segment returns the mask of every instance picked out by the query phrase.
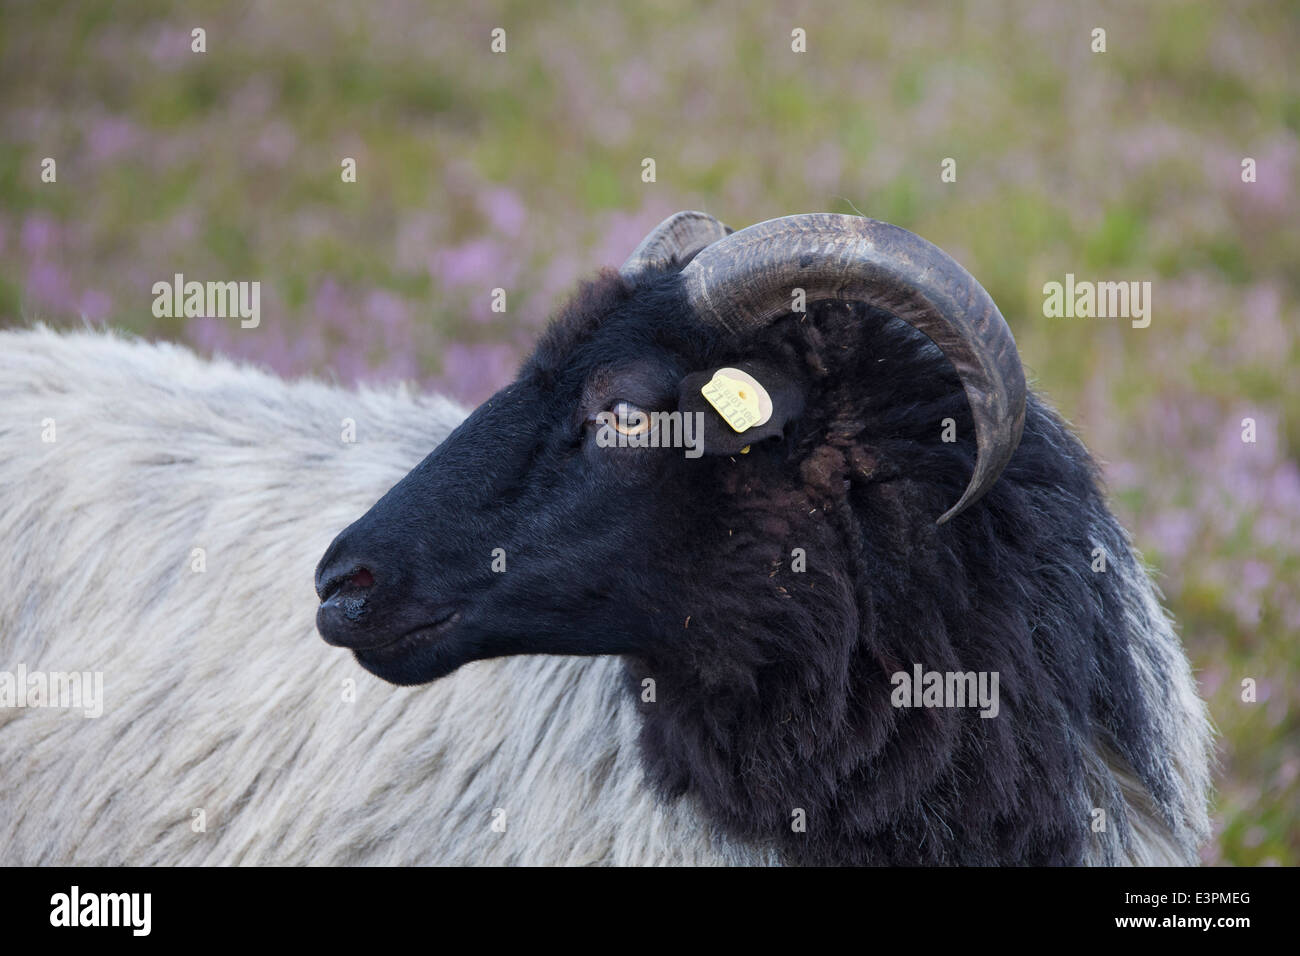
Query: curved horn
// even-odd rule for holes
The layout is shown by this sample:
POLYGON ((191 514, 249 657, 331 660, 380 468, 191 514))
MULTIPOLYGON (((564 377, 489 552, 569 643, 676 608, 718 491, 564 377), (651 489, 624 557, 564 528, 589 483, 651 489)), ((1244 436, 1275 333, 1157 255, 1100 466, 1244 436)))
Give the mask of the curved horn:
POLYGON ((705 247, 733 231, 708 214, 697 211, 681 211, 665 219, 645 237, 620 268, 620 276, 630 285, 648 268, 662 268, 674 261, 681 263, 688 261, 705 247))
POLYGON ((867 218, 834 214, 808 214, 770 220, 746 228, 706 248, 681 272, 688 300, 698 315, 735 333, 756 329, 791 311, 793 288, 804 288, 807 302, 826 300, 858 301, 886 310, 924 333, 939 347, 957 371, 971 406, 977 441, 977 458, 972 478, 958 502, 937 520, 941 525, 974 503, 993 485, 1017 447, 1024 425, 1026 390, 1024 375, 1012 333, 987 292, 966 270, 936 246, 899 227, 867 218))

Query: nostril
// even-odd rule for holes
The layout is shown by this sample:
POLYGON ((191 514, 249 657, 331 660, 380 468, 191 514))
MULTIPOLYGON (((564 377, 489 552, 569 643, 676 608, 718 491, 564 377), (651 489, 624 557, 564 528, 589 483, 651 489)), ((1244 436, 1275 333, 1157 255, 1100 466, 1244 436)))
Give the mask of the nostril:
POLYGON ((343 590, 356 591, 363 591, 372 588, 375 582, 374 573, 368 568, 361 565, 348 572, 330 578, 318 592, 321 602, 327 601, 343 590))

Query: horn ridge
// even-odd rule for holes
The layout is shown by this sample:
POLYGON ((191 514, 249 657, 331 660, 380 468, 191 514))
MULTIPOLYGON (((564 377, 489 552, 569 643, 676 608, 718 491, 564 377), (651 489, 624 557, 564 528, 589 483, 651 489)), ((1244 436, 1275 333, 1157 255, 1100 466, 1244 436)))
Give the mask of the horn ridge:
POLYGON ((625 283, 632 286, 645 271, 652 269, 662 269, 674 262, 685 263, 707 246, 731 233, 731 229, 705 212, 690 210, 675 213, 661 222, 642 240, 620 268, 619 272, 625 283))

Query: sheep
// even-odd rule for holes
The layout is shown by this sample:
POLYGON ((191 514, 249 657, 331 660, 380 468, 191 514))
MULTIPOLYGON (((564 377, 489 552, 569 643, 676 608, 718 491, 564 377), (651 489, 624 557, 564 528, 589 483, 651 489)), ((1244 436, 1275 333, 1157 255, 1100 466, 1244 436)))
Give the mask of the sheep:
POLYGON ((401 686, 439 681, 472 661, 536 654, 623 656, 627 693, 638 701, 640 758, 648 784, 666 803, 689 797, 730 842, 772 850, 782 862, 814 864, 1037 864, 1194 862, 1206 834, 1210 727, 1185 655, 1138 554, 1104 502, 1097 466, 1060 417, 1028 389, 1011 331, 982 286, 947 254, 904 229, 861 217, 815 214, 774 219, 734 232, 706 214, 686 211, 662 223, 623 265, 586 286, 547 331, 521 371, 331 543, 317 566, 318 631, 375 675, 401 686))
POLYGON ((1029 392, 1017 444, 1014 344, 994 308, 983 321, 1001 353, 938 348, 908 326, 922 297, 853 261, 888 297, 847 303, 806 282, 808 310, 751 330, 726 327, 770 307, 744 291, 778 266, 752 254, 767 248, 820 269, 809 248, 835 249, 835 229, 855 236, 853 247, 943 255, 867 220, 805 216, 734 232, 701 213, 672 216, 623 265, 580 289, 512 384, 473 412, 399 390, 347 392, 98 333, 0 332, 0 487, 8 488, 0 513, 10 587, 0 599, 0 665, 104 673, 104 716, 92 720, 52 708, 0 709, 0 863, 1122 863, 1191 862, 1207 831, 1209 725, 1183 652, 1140 560, 1104 504, 1088 454, 1044 403, 1029 392), (1003 692, 1000 716, 892 706, 889 678, 918 664, 942 671, 997 671, 1003 692), (665 407, 678 401, 703 418, 705 455, 596 445, 591 434, 626 426, 630 406, 665 407), (758 371, 778 420, 730 435, 694 395, 719 361, 758 371), (748 257, 756 272, 711 302, 707 280, 748 257), (969 472, 975 476, 939 525, 935 510, 969 472), (320 556, 314 596, 294 573, 320 556), (358 442, 339 441, 344 418, 356 421, 358 442), (958 442, 938 440, 942 420, 955 422, 958 442), (1104 574, 1088 570, 1095 548, 1110 561, 1104 574))

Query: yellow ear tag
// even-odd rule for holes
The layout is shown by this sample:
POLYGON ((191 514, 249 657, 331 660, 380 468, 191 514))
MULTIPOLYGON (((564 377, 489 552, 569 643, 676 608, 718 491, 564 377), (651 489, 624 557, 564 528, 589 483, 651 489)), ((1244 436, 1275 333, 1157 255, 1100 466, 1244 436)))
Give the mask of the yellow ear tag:
POLYGON ((770 397, 764 388, 748 373, 734 368, 720 368, 715 372, 710 381, 701 387, 701 393, 735 432, 740 433, 765 423, 771 416, 773 408, 770 397))

